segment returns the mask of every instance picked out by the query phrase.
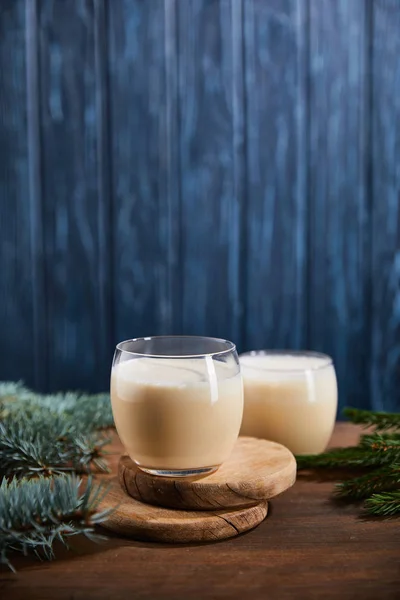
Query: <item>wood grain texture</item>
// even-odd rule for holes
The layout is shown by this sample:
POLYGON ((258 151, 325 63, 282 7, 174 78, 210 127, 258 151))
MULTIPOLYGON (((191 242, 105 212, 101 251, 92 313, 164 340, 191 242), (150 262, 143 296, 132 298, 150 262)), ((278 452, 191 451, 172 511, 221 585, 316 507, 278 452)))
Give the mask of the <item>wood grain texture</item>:
MULTIPOLYGON (((352 600, 360 598, 367 600, 397 600, 400 583, 400 561, 399 550, 400 520, 359 519, 359 505, 343 505, 331 501, 334 484, 331 480, 319 481, 300 475, 293 487, 270 503, 268 518, 255 529, 244 535, 215 544, 167 545, 141 542, 115 537, 96 545, 82 538, 71 538, 72 551, 58 548, 57 560, 44 564, 32 558, 17 557, 12 561, 18 569, 17 576, 5 570, 0 570, 0 586, 2 597, 17 600, 67 600, 92 600, 101 598, 147 600, 241 600, 247 597, 256 600, 321 600, 352 600)), ((360 434, 360 429, 347 424, 337 424, 331 446, 353 445, 360 434)), ((122 447, 115 443, 110 459, 115 470, 122 447)))
POLYGON ((30 184, 28 128, 27 85, 25 21, 25 7, 23 3, 10 0, 2 3, 0 11, 0 211, 0 354, 0 379, 24 379, 33 386, 40 383, 35 373, 35 362, 34 358, 35 344, 33 310, 34 283, 32 279, 32 272, 36 264, 37 252, 36 240, 32 236, 36 233, 31 226, 37 206, 30 184), (29 343, 22 342, 29 339, 29 343))
POLYGON ((197 510, 207 510, 224 509, 249 506, 273 498, 293 485, 296 477, 296 462, 291 452, 281 445, 273 442, 251 438, 239 437, 230 458, 222 464, 217 471, 205 477, 187 478, 155 477, 139 469, 128 456, 121 456, 118 468, 119 483, 127 494, 140 501, 174 509, 197 510))
POLYGON ((33 329, 33 358, 35 373, 35 388, 43 391, 46 387, 48 374, 47 369, 48 346, 43 341, 43 333, 47 326, 47 318, 46 279, 45 266, 43 261, 45 236, 43 220, 44 208, 43 196, 40 97, 39 85, 40 77, 39 42, 39 17, 38 0, 25 1, 25 9, 26 21, 25 25, 26 39, 26 69, 27 95, 26 99, 27 113, 27 131, 29 166, 29 201, 32 266, 30 275, 32 287, 33 329))
POLYGON ((333 355, 339 383, 339 410, 346 404, 357 406, 368 406, 369 399, 367 390, 369 350, 368 338, 369 318, 368 281, 369 275, 368 206, 365 186, 368 145, 368 124, 366 74, 367 27, 366 3, 322 0, 310 0, 310 119, 309 140, 310 148, 309 181, 310 192, 309 203, 309 347, 333 355))
POLYGON ((268 507, 266 502, 245 508, 212 510, 205 511, 172 510, 143 503, 127 495, 120 485, 117 478, 111 481, 109 491, 100 506, 101 511, 116 507, 103 524, 105 528, 121 535, 131 537, 135 539, 168 543, 186 543, 216 541, 233 537, 252 529, 261 523, 267 515, 268 507))
POLYGON ((372 163, 373 167, 372 176, 373 209, 372 214, 372 334, 371 387, 374 408, 378 410, 400 411, 400 196, 400 3, 387 0, 375 1, 373 7, 372 103, 372 163))
POLYGON ((0 242, 0 379, 22 379, 39 390, 77 387, 94 391, 108 387, 109 367, 115 342, 134 336, 168 333, 207 334, 234 339, 240 351, 261 348, 310 348, 332 354, 339 374, 339 408, 345 404, 399 410, 399 189, 399 1, 387 0, 2 0, 0 11, 0 242))
POLYGON ((102 339, 102 326, 108 316, 101 311, 98 261, 102 258, 99 248, 98 214, 99 205, 97 161, 97 111, 96 98, 93 0, 82 0, 72 3, 43 0, 40 4, 40 53, 43 162, 43 180, 47 304, 49 325, 47 339, 49 349, 48 364, 48 384, 51 389, 103 389, 107 386, 111 356, 106 360, 98 350, 104 346, 102 339))
POLYGON ((247 274, 246 285, 246 349, 271 348, 297 348, 306 346, 305 330, 306 298, 305 280, 306 248, 305 212, 306 208, 305 172, 305 62, 305 3, 290 0, 284 2, 257 0, 248 0, 244 3, 245 67, 247 174, 246 202, 247 238, 246 261, 247 274))
POLYGON ((97 183, 98 202, 97 221, 97 256, 98 284, 97 288, 98 298, 98 310, 101 320, 100 333, 96 350, 103 377, 108 377, 108 369, 110 362, 114 337, 113 270, 113 226, 114 216, 112 203, 110 162, 111 158, 110 141, 111 137, 109 116, 111 91, 109 86, 107 28, 109 3, 105 0, 94 0, 94 52, 96 92, 96 115, 97 183))
POLYGON ((181 184, 182 288, 182 329, 185 334, 211 335, 236 340, 240 345, 241 292, 239 266, 240 250, 240 220, 242 195, 240 174, 243 160, 243 124, 241 47, 241 0, 219 0, 202 2, 187 0, 178 4, 179 82, 180 135, 179 142, 181 184))
POLYGON ((112 189, 114 218, 113 238, 114 242, 113 252, 115 324, 116 341, 139 336, 176 332, 179 302, 174 301, 178 289, 174 283, 177 264, 179 213, 179 200, 173 183, 178 178, 174 174, 176 137, 173 118, 175 107, 173 81, 166 82, 166 72, 173 78, 176 66, 173 41, 174 27, 174 2, 159 0, 144 3, 140 0, 116 0, 109 11, 109 59, 111 96, 110 100, 112 189), (166 26, 169 36, 166 40, 166 26))

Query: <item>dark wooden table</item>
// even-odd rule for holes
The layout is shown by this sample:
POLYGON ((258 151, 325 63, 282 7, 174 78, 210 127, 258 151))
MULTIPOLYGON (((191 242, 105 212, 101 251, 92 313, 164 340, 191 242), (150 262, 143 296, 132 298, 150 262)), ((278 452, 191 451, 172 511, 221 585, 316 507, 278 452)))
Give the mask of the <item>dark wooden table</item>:
MULTIPOLYGON (((346 599, 379 600, 400 598, 400 520, 364 520, 359 517, 359 506, 338 506, 330 500, 333 481, 318 482, 301 474, 294 487, 272 502, 269 516, 258 528, 237 538, 213 544, 174 546, 143 543, 115 538, 96 546, 84 540, 74 540, 74 552, 60 551, 58 560, 51 563, 39 563, 27 558, 18 558, 15 562, 19 573, 13 574, 3 569, 0 573, 0 598, 89 600, 94 598, 155 600, 260 599, 276 600, 295 599, 346 599)), ((338 424, 332 441, 333 445, 349 445, 357 439, 359 429, 347 424, 338 424)))

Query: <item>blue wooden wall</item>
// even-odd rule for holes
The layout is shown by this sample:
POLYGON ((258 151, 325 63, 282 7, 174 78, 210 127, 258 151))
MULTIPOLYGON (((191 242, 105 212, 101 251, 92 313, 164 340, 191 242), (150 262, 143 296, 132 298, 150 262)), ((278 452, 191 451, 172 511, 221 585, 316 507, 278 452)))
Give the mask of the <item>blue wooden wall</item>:
POLYGON ((106 388, 114 343, 127 337, 166 333, 207 334, 235 339, 240 351, 255 348, 311 348, 333 355, 339 376, 341 403, 394 411, 400 404, 400 0, 0 0, 0 379, 21 379, 40 390, 106 388))

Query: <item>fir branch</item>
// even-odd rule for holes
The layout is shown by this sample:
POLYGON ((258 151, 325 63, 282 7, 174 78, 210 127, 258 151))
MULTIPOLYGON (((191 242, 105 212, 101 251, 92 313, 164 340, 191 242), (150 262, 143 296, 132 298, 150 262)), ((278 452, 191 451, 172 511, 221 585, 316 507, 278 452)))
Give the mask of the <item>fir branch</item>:
POLYGON ((100 470, 108 470, 101 457, 103 446, 110 441, 101 434, 94 432, 83 433, 80 422, 62 413, 58 414, 42 407, 40 409, 29 406, 29 408, 12 410, 0 423, 0 469, 5 476, 35 476, 42 474, 47 476, 67 471, 88 472, 92 464, 100 470))
POLYGON ((343 414, 349 418, 353 423, 362 425, 366 427, 374 427, 376 431, 384 431, 389 429, 400 430, 400 414, 393 413, 377 412, 348 407, 343 410, 343 414))
POLYGON ((336 485, 336 493, 338 497, 356 500, 360 500, 368 497, 377 492, 393 490, 400 486, 400 463, 380 468, 364 475, 348 480, 341 482, 336 485))
POLYGON ((99 431, 113 425, 109 396, 105 394, 93 396, 77 393, 46 395, 36 394, 19 383, 0 383, 0 469, 8 478, 13 477, 9 484, 5 478, 0 488, 0 561, 9 564, 8 555, 11 550, 30 551, 48 558, 53 557, 53 542, 57 539, 65 543, 68 536, 80 533, 93 537, 93 525, 105 518, 109 512, 97 513, 97 507, 103 493, 102 485, 93 490, 90 481, 84 493, 79 492, 81 482, 73 475, 66 475, 65 472, 89 472, 93 467, 105 471, 107 466, 103 458, 105 444, 110 441, 99 431))
POLYGON ((112 428, 114 425, 109 394, 104 393, 102 394, 90 395, 77 392, 71 392, 46 395, 37 394, 23 387, 21 383, 14 384, 10 382, 0 383, 0 412, 2 416, 31 408, 45 408, 54 412, 67 415, 73 417, 76 422, 80 424, 82 431, 112 428))
POLYGON ((19 381, 20 382, 0 382, 0 401, 7 400, 14 400, 32 395, 32 392, 28 388, 24 387, 23 382, 19 381))
POLYGON ((374 433, 372 434, 365 434, 360 437, 359 446, 368 450, 378 450, 383 451, 392 450, 396 451, 397 449, 400 453, 400 434, 394 433, 374 433))
POLYGON ((391 517, 400 515, 400 489, 397 490, 379 493, 374 494, 365 501, 365 512, 370 515, 385 517, 391 517))
POLYGON ((71 403, 70 407, 65 409, 65 412, 81 422, 84 427, 99 430, 106 429, 114 427, 114 423, 111 406, 110 397, 106 392, 101 394, 91 395, 78 395, 73 403, 71 403))
POLYGON ((392 516, 400 514, 400 414, 374 412, 350 408, 346 408, 343 413, 354 422, 369 427, 374 427, 374 432, 362 435, 357 446, 333 449, 318 455, 301 455, 297 457, 298 469, 328 468, 355 469, 366 468, 370 471, 361 476, 341 482, 336 485, 336 494, 340 497, 353 500, 366 499, 365 506, 366 513, 382 516, 392 516))
POLYGON ((102 521, 109 515, 110 510, 98 512, 99 504, 107 490, 102 484, 93 489, 91 480, 87 481, 86 489, 82 490, 82 481, 75 476, 64 476, 49 479, 41 477, 34 480, 13 479, 10 483, 4 478, 0 487, 0 561, 12 568, 8 558, 10 551, 19 551, 25 554, 30 550, 38 555, 41 550, 46 558, 53 558, 53 544, 56 539, 66 544, 67 537, 78 534, 83 534, 94 540, 94 526, 102 521))
POLYGON ((353 447, 333 449, 327 452, 316 455, 300 455, 296 457, 298 469, 327 468, 342 468, 355 467, 357 468, 382 466, 400 460, 400 446, 388 447, 378 447, 375 449, 355 446, 353 447))

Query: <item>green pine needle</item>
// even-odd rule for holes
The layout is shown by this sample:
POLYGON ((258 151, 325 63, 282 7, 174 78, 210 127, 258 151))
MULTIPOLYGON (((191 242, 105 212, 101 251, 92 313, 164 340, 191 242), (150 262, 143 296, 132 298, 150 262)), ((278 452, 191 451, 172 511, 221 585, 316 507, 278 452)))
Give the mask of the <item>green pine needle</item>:
POLYGON ((9 552, 16 551, 26 553, 30 551, 48 558, 53 558, 53 542, 58 539, 65 544, 69 536, 83 534, 91 539, 95 539, 94 526, 104 520, 110 514, 110 510, 98 512, 98 507, 107 490, 101 483, 94 488, 90 479, 87 483, 86 489, 82 490, 82 481, 73 475, 50 478, 40 477, 34 480, 3 480, 0 486, 0 561, 13 569, 9 559, 9 552))
POLYGON ((400 489, 397 490, 373 494, 372 496, 365 501, 365 510, 367 514, 372 515, 386 517, 392 517, 400 515, 400 489))
POLYGON ((89 431, 83 432, 81 422, 63 413, 59 414, 43 407, 35 408, 30 406, 24 408, 14 409, 5 416, 0 422, 0 471, 7 476, 35 476, 42 474, 47 476, 67 471, 88 472, 92 465, 102 471, 107 471, 107 465, 101 457, 103 447, 109 440, 101 433, 89 431))
POLYGON ((30 390, 23 385, 23 382, 19 381, 20 382, 0 382, 0 400, 18 400, 29 396, 33 394, 30 390))
POLYGON ((392 413, 377 412, 347 407, 343 410, 343 414, 349 418, 354 423, 363 425, 366 427, 374 427, 376 431, 384 431, 389 429, 400 430, 400 414, 392 413))
POLYGON ((88 395, 72 392, 50 395, 39 395, 24 387, 22 383, 2 382, 0 386, 0 470, 4 475, 35 476, 41 473, 47 475, 68 471, 87 472, 92 466, 101 471, 107 471, 107 466, 103 458, 103 447, 109 440, 98 431, 112 427, 113 423, 109 394, 88 395))
POLYGON ((338 497, 354 500, 359 500, 367 498, 375 493, 395 489, 400 486, 400 463, 380 468, 361 476, 341 482, 336 485, 336 493, 338 497))
POLYGON ((373 433, 371 434, 365 434, 360 437, 359 445, 367 450, 379 450, 383 451, 392 450, 394 451, 399 450, 400 453, 400 434, 394 433, 373 433))
POLYGON ((375 412, 349 408, 345 408, 344 413, 354 423, 362 424, 366 427, 374 427, 374 432, 362 435, 357 446, 333 449, 318 455, 301 455, 296 457, 298 469, 330 468, 351 469, 367 469, 366 473, 360 476, 340 482, 336 486, 336 492, 337 496, 351 500, 357 500, 366 499, 365 508, 367 514, 379 516, 391 516, 400 515, 400 414, 375 412))
POLYGON ((44 558, 53 558, 53 542, 57 539, 66 544, 66 537, 80 533, 93 537, 93 526, 107 517, 108 512, 97 513, 97 506, 105 490, 100 485, 94 490, 90 481, 84 491, 80 492, 81 483, 73 473, 82 472, 89 473, 93 468, 107 472, 107 466, 104 460, 104 445, 109 441, 101 431, 113 426, 109 394, 88 395, 69 392, 65 394, 39 395, 24 387, 22 383, 0 382, 0 472, 6 476, 0 487, 0 561, 9 565, 9 551, 32 551, 44 558))
POLYGON ((333 449, 327 452, 316 455, 300 455, 296 457, 298 469, 327 468, 353 468, 376 467, 389 464, 398 459, 400 460, 400 446, 397 445, 393 447, 378 447, 374 450, 360 446, 333 449))
POLYGON ((90 395, 77 392, 71 392, 48 395, 42 395, 36 394, 24 387, 21 383, 4 382, 0 384, 0 415, 5 415, 29 409, 47 409, 57 413, 72 417, 77 425, 79 423, 82 430, 86 431, 87 429, 94 430, 106 429, 114 426, 109 394, 104 393, 102 394, 90 395))

